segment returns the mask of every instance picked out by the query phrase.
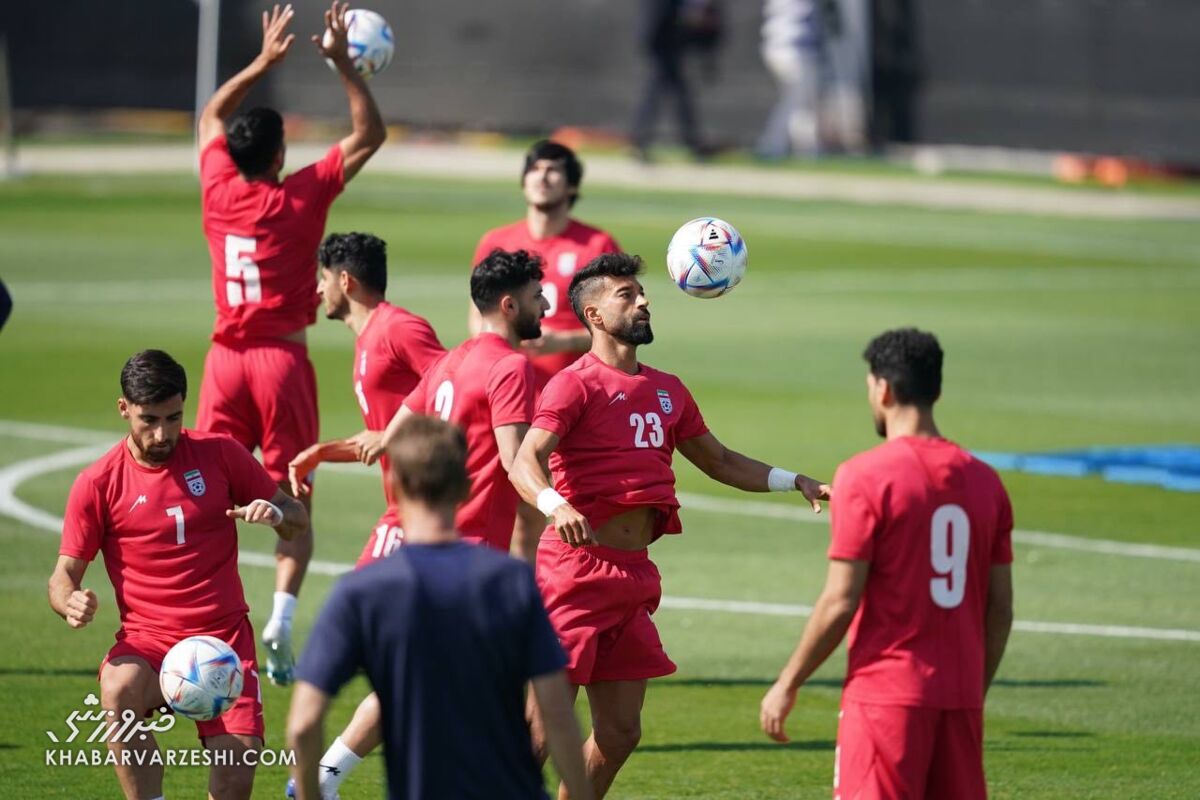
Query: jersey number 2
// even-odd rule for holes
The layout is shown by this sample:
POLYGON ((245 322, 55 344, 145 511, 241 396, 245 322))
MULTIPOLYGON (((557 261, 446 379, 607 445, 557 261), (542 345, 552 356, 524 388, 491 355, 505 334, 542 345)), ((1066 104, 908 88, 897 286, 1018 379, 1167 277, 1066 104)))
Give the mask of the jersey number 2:
POLYGON ((260 272, 258 265, 253 261, 252 257, 256 249, 256 242, 254 238, 227 235, 225 242, 225 261, 227 302, 229 306, 234 307, 247 303, 260 303, 262 299, 260 272))
POLYGON ((438 387, 435 394, 434 403, 435 411, 443 421, 448 421, 451 415, 454 401, 454 387, 451 381, 445 380, 438 387))
POLYGON ((970 537, 970 524, 968 516, 960 505, 948 504, 937 508, 933 514, 931 526, 931 565, 936 576, 930 580, 930 593, 935 604, 946 609, 954 609, 962 603, 965 595, 966 571, 970 537))

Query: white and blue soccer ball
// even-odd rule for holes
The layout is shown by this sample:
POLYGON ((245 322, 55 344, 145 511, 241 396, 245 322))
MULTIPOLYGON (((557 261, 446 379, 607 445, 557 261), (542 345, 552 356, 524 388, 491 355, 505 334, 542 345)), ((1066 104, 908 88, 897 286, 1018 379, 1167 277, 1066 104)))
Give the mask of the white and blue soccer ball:
POLYGON ((712 217, 702 217, 685 222, 673 236, 667 249, 667 268, 672 279, 679 288, 693 297, 712 298, 726 294, 739 284, 745 273, 748 262, 748 253, 745 241, 734 227, 726 221, 712 217))
MULTIPOLYGON (((394 39, 392 30, 384 18, 376 12, 364 9, 349 9, 346 15, 348 42, 348 53, 358 73, 368 79, 384 70, 390 63, 394 54, 394 39)), ((327 30, 324 41, 329 44, 330 36, 327 30)), ((331 61, 327 61, 332 69, 336 69, 331 61)))
POLYGON ((198 721, 212 720, 229 709, 242 693, 244 678, 242 662, 238 655, 225 641, 211 636, 192 636, 177 643, 169 650, 163 661, 159 676, 160 689, 169 706, 179 715, 198 721))

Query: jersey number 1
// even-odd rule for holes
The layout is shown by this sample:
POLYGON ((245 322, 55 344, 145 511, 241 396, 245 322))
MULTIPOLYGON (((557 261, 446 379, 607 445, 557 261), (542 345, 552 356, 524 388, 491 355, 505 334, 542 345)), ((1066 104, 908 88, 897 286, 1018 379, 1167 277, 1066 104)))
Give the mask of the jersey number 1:
POLYGON ((263 300, 259 266, 253 261, 252 257, 256 249, 256 242, 254 238, 226 235, 225 246, 226 290, 228 306, 235 307, 247 303, 259 303, 263 300))
POLYGON ((933 514, 931 526, 931 565, 936 576, 930 580, 930 593, 935 604, 946 609, 954 609, 962 603, 965 595, 966 571, 970 537, 970 524, 968 516, 960 505, 948 504, 937 508, 933 514))
POLYGON ((185 544, 185 524, 183 510, 182 506, 174 506, 166 509, 166 514, 174 519, 176 530, 176 544, 185 544))

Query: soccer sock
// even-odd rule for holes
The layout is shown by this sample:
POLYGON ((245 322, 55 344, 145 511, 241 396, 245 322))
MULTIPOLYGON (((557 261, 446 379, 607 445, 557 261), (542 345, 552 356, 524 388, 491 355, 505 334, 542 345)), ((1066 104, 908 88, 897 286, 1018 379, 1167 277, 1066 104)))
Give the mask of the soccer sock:
POLYGON ((334 796, 341 783, 345 778, 363 759, 357 755, 338 737, 333 742, 320 760, 319 775, 319 780, 322 796, 326 798, 334 796))
POLYGON ((290 630, 293 618, 296 601, 296 597, 286 592, 275 592, 273 602, 273 610, 268 624, 273 623, 277 623, 290 630))

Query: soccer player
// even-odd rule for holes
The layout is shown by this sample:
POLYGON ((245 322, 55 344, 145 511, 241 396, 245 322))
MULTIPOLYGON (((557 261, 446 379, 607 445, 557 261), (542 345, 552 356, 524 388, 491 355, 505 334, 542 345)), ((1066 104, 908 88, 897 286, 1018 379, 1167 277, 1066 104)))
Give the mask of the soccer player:
MULTIPOLYGON (((308 475, 322 461, 345 462, 362 460, 364 449, 377 446, 383 431, 427 368, 445 352, 428 321, 386 301, 387 276, 386 245, 380 238, 363 233, 328 235, 317 254, 322 276, 318 285, 327 318, 342 320, 357 336, 351 380, 366 428, 349 439, 324 442, 308 448, 289 463, 289 477, 293 491, 300 496, 308 491, 308 475)), ((335 739, 321 762, 331 768, 321 771, 322 788, 328 798, 335 798, 341 781, 379 742, 379 708, 375 694, 366 697, 342 735, 335 739)), ((401 544, 404 536, 386 455, 380 458, 386 509, 367 540, 355 568, 385 557, 401 544)))
MULTIPOLYGON (((309 493, 308 475, 322 462, 350 462, 362 460, 365 449, 376 448, 387 425, 428 367, 446 352, 427 320, 386 301, 387 269, 386 244, 379 238, 365 233, 331 234, 324 240, 318 254, 321 276, 317 289, 323 299, 326 318, 343 321, 356 337, 351 383, 366 427, 353 437, 319 443, 304 450, 288 464, 291 490, 298 496, 309 493)), ((401 542, 403 535, 390 480, 386 456, 380 458, 386 510, 374 527, 357 562, 357 567, 390 554, 401 542)))
POLYGON ((849 630, 849 658, 839 719, 833 796, 971 799, 987 797, 982 755, 982 704, 1003 655, 1012 622, 1011 542, 1012 510, 1002 482, 991 468, 939 434, 932 410, 941 390, 943 353, 934 335, 909 328, 886 331, 866 347, 868 398, 877 431, 887 442, 846 461, 835 473, 828 578, 795 652, 761 703, 761 727, 775 741, 788 742, 784 727, 799 688, 831 654, 849 630))
MULTIPOLYGON (((349 100, 352 131, 317 161, 281 180, 285 151, 283 120, 273 109, 255 108, 230 118, 251 88, 285 58, 295 37, 286 31, 294 13, 290 5, 264 13, 262 50, 252 63, 220 87, 203 109, 198 124, 204 232, 209 245, 217 316, 200 392, 196 429, 227 434, 249 449, 260 448, 265 469, 282 487, 289 489, 287 464, 295 455, 318 440, 318 421, 315 373, 307 356, 305 328, 316 321, 316 254, 331 203, 380 146, 386 135, 382 118, 362 78, 356 73, 347 51, 346 4, 335 3, 325 14, 328 42, 312 37, 319 54, 334 63, 349 100)), ((313 549, 311 529, 279 545, 274 608, 263 633, 269 678, 284 686, 292 677, 291 626, 295 602, 313 549)), ((311 508, 310 496, 301 498, 311 508)))
MULTIPOLYGON (((102 551, 122 623, 99 671, 102 707, 118 716, 130 709, 139 719, 166 703, 159 688, 158 671, 169 648, 192 635, 211 635, 226 641, 241 657, 245 673, 242 695, 223 716, 196 725, 205 748, 216 753, 208 785, 211 798, 250 798, 256 760, 243 758, 247 751, 261 749, 264 730, 256 664, 254 635, 237 568, 238 538, 235 519, 271 527, 284 540, 298 535, 309 524, 304 506, 283 492, 245 448, 227 437, 181 429, 187 386, 185 370, 163 351, 147 350, 133 355, 122 368, 118 411, 129 424, 129 434, 76 478, 67 503, 59 558, 49 582, 49 605, 74 629, 91 623, 99 605, 95 592, 82 584, 90 562, 102 551)), ((126 743, 108 742, 116 760, 116 772, 125 796, 131 800, 162 799, 163 766, 153 761, 157 746, 152 733, 126 743)))
MULTIPOLYGON (((522 175, 522 188, 527 205, 526 218, 486 232, 477 245, 472 264, 478 265, 495 249, 510 251, 525 250, 540 257, 546 271, 542 288, 551 308, 543 321, 544 332, 541 338, 523 343, 523 348, 532 358, 539 391, 553 375, 570 364, 588 350, 591 339, 566 302, 568 286, 574 275, 599 254, 619 252, 619 246, 612 236, 603 230, 589 226, 571 217, 571 211, 578 199, 584 168, 572 149, 556 142, 541 140, 531 146, 525 157, 522 175)), ((472 335, 479 329, 479 312, 472 303, 469 308, 469 327, 472 335)))
POLYGON ((288 722, 288 741, 296 756, 297 795, 304 800, 321 798, 318 775, 322 723, 331 698, 362 668, 382 701, 384 754, 389 798, 545 798, 540 770, 534 758, 523 710, 523 691, 528 680, 545 713, 547 742, 555 765, 575 798, 592 798, 582 761, 580 736, 563 670, 564 654, 548 621, 529 567, 488 548, 462 544, 455 525, 455 509, 470 493, 467 438, 461 429, 429 416, 412 416, 398 426, 396 441, 388 450, 407 541, 395 554, 341 579, 321 613, 301 659, 288 722))
MULTIPOLYGON (((584 754, 597 796, 603 796, 640 739, 640 715, 648 679, 673 673, 676 667, 666 655, 651 617, 661 599, 661 580, 646 548, 664 534, 681 533, 671 460, 676 449, 713 479, 746 491, 801 491, 817 512, 829 488, 809 477, 772 467, 726 448, 708 429, 693 398, 678 378, 638 362, 638 347, 653 342, 648 302, 638 277, 644 267, 640 258, 623 253, 599 256, 574 277, 569 288, 569 303, 593 336, 590 352, 554 377, 543 391, 530 429, 515 460, 510 477, 524 499, 551 519, 537 551, 537 577, 550 617, 568 653, 568 677, 574 688, 586 688, 594 726, 584 754)), ((540 749, 544 739, 535 726, 534 741, 540 749)))
MULTIPOLYGON (((467 468, 471 486, 470 495, 458 510, 455 523, 460 539, 509 553, 513 538, 518 497, 506 474, 533 417, 534 384, 529 360, 517 350, 520 342, 540 336, 540 321, 547 307, 542 293, 540 260, 528 253, 496 251, 487 256, 471 275, 471 296, 481 315, 481 332, 433 363, 390 421, 382 437, 361 442, 364 459, 371 462, 402 435, 404 421, 412 415, 434 415, 459 425, 466 433, 468 448, 467 468)), ((350 723, 321 759, 321 790, 326 800, 336 799, 340 785, 382 738, 379 700, 373 695, 362 702, 350 723)), ((524 555, 514 546, 514 555, 524 555)))

